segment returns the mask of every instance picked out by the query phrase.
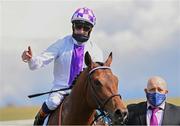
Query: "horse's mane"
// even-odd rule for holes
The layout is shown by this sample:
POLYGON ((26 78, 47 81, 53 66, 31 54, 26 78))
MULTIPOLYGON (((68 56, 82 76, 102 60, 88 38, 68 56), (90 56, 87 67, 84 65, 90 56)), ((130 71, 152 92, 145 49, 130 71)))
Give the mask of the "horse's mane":
POLYGON ((85 68, 82 69, 84 70, 80 72, 74 79, 72 83, 72 88, 74 86, 77 80, 80 75, 85 69, 85 68))
MULTIPOLYGON (((86 68, 83 68, 83 69, 74 79, 71 86, 73 87, 76 83, 77 80, 80 75, 86 68)), ((101 66, 103 66, 105 64, 101 62, 94 62, 101 66)))

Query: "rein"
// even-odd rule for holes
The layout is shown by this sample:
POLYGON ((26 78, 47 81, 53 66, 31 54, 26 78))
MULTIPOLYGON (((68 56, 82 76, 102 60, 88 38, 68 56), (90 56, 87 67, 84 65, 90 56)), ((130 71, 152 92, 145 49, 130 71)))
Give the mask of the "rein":
MULTIPOLYGON (((109 99, 110 101, 113 97, 118 96, 119 96, 121 100, 121 95, 119 94, 113 94, 108 98, 104 101, 101 101, 99 97, 98 96, 97 92, 93 85, 91 83, 92 90, 93 88, 94 96, 95 97, 93 97, 95 101, 98 106, 99 111, 100 110, 104 110, 105 105, 109 102, 109 99)), ((90 77, 95 70, 102 69, 107 69, 111 70, 111 68, 107 66, 100 66, 96 67, 91 70, 90 71, 88 75, 89 82, 90 80, 91 82, 91 78, 90 77)))

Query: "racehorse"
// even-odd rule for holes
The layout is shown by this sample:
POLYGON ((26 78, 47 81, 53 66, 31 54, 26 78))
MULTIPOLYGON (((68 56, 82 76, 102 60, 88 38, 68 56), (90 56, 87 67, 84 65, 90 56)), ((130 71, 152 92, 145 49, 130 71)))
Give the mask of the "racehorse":
POLYGON ((121 98, 121 96, 118 92, 118 78, 113 74, 111 70, 110 65, 112 61, 112 52, 110 53, 108 58, 107 59, 104 63, 97 62, 93 62, 88 52, 86 52, 85 57, 85 63, 87 66, 80 74, 76 79, 75 83, 70 94, 66 97, 61 105, 61 107, 59 106, 49 117, 48 125, 88 125, 92 124, 96 111, 94 110, 98 109, 106 111, 109 115, 112 121, 112 124, 123 124, 127 117, 127 109, 121 98))

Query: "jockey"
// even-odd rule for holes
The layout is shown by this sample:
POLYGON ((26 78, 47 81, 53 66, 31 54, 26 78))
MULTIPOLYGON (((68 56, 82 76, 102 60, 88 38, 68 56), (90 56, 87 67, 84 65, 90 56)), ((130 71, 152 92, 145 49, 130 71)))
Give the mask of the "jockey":
MULTIPOLYGON (((63 38, 58 40, 38 56, 34 57, 33 55, 32 57, 32 52, 30 47, 28 47, 28 50, 25 50, 22 55, 22 59, 23 61, 28 63, 30 69, 33 70, 43 67, 47 65, 51 62, 54 61, 54 72, 53 70, 54 77, 52 90, 55 90, 70 87, 72 84, 72 82, 77 75, 81 72, 85 66, 86 68, 84 61, 84 55, 86 51, 88 51, 92 57, 92 60, 102 62, 103 60, 103 55, 101 50, 96 44, 89 40, 90 34, 96 22, 96 18, 92 10, 84 7, 85 8, 80 8, 76 10, 71 19, 72 27, 72 35, 69 35, 63 38)), ((71 90, 66 90, 68 91, 62 91, 51 93, 43 104, 40 110, 37 114, 35 118, 34 125, 42 125, 44 121, 48 114, 49 114, 59 106, 62 101, 64 97, 64 94, 69 94, 71 90)))

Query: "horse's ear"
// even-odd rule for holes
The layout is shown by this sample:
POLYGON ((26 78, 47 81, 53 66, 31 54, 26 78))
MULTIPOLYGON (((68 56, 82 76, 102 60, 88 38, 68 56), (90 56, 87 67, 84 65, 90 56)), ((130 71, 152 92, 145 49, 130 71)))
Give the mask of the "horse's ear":
POLYGON ((90 55, 88 51, 85 53, 85 64, 90 67, 92 64, 91 56, 90 55))
POLYGON ((112 52, 111 52, 108 57, 109 58, 105 61, 104 65, 109 66, 111 65, 112 61, 112 52))

